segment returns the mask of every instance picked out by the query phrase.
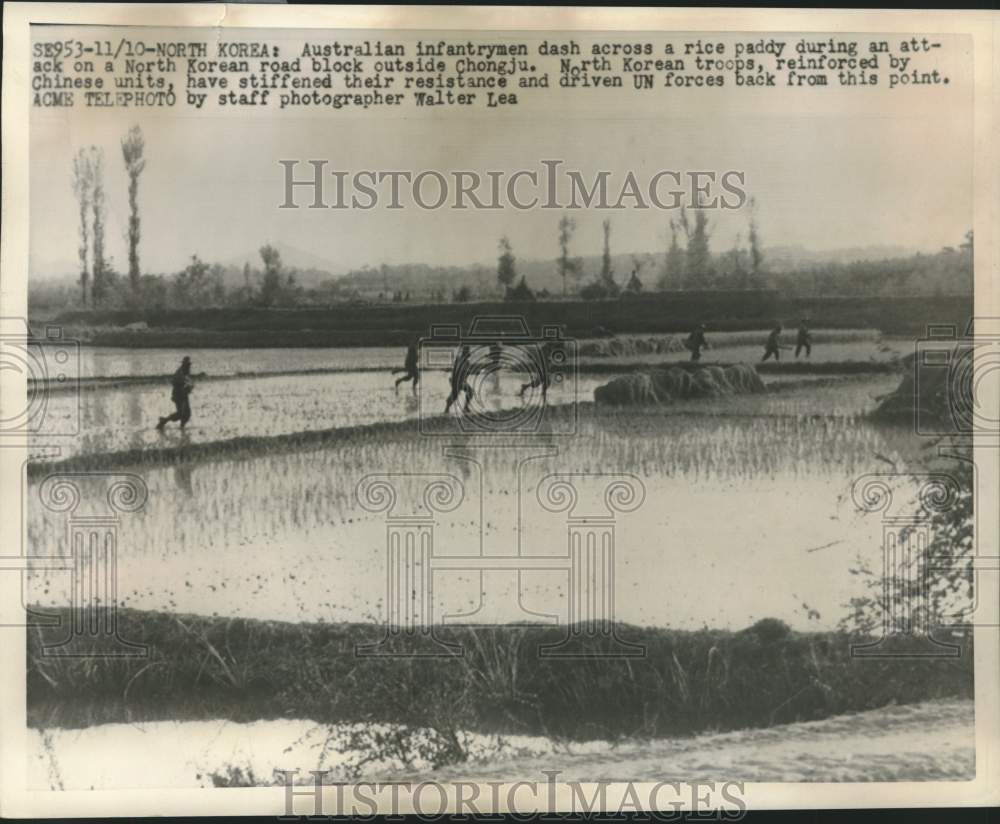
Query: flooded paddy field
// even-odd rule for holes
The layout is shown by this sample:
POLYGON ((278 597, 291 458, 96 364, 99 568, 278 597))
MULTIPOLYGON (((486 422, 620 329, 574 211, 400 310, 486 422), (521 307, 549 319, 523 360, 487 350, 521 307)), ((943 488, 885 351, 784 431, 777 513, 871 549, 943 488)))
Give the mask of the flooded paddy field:
POLYGON ((314 348, 260 348, 252 349, 196 348, 188 350, 81 346, 79 373, 81 378, 113 378, 169 375, 177 368, 181 355, 191 356, 195 372, 213 376, 256 375, 310 370, 333 369, 345 371, 360 369, 390 368, 401 365, 402 357, 399 347, 314 348))
MULTIPOLYGON (((385 514, 365 511, 355 494, 360 481, 371 474, 398 475, 404 487, 421 474, 455 477, 465 494, 458 508, 438 517, 434 551, 456 557, 488 554, 565 552, 567 515, 548 511, 539 503, 539 483, 551 474, 633 473, 643 486, 642 517, 617 515, 616 617, 630 623, 694 628, 706 625, 740 628, 768 614, 801 628, 834 626, 859 582, 850 571, 859 554, 874 562, 880 522, 858 515, 850 495, 852 482, 863 473, 884 470, 897 444, 860 417, 896 380, 880 376, 805 384, 754 396, 685 402, 674 407, 619 410, 584 407, 575 436, 530 438, 497 458, 472 438, 447 440, 421 436, 415 424, 386 433, 349 434, 328 449, 269 451, 266 438, 244 452, 214 460, 184 461, 181 445, 168 465, 135 468, 149 488, 149 501, 141 511, 121 519, 118 593, 123 606, 206 615, 241 616, 292 621, 382 621, 386 569, 385 514), (794 584, 779 599, 769 595, 775 575, 794 584), (695 597, 708 585, 718 598, 695 597)), ((567 620, 566 571, 464 573, 461 569, 435 572, 436 614, 446 621, 567 620)), ((28 510, 28 539, 38 554, 51 554, 64 536, 64 516, 33 505, 28 510)), ((34 573, 29 596, 38 604, 64 604, 67 593, 61 573, 34 573)), ((386 401, 406 409, 407 393, 381 389, 386 401)), ((373 376, 351 376, 360 383, 373 376)))
MULTIPOLYGON (((114 388, 104 388, 78 393, 56 393, 47 399, 46 415, 60 422, 64 432, 74 420, 79 420, 79 436, 47 442, 39 437, 36 452, 53 443, 60 449, 60 457, 213 442, 239 437, 268 437, 306 431, 354 427, 442 414, 450 391, 447 372, 424 371, 417 396, 407 383, 394 388, 395 376, 386 371, 304 375, 265 375, 254 378, 196 382, 191 398, 193 418, 182 433, 174 422, 163 433, 154 430, 158 417, 172 413, 169 382, 114 388)), ((514 409, 534 401, 528 392, 524 401, 518 395, 522 383, 516 375, 484 383, 476 405, 486 410, 514 409)), ((607 380, 606 376, 581 374, 576 381, 551 386, 547 402, 553 406, 592 398, 594 388, 607 380)))
MULTIPOLYGON (((123 756, 110 754, 69 770, 98 741, 103 753, 127 753, 141 727, 197 742, 192 758, 173 764, 151 759, 178 786, 247 786, 271 783, 270 768, 315 763, 347 778, 433 772, 456 762, 485 768, 556 754, 581 775, 621 762, 622 746, 647 767, 646 754, 727 752, 728 743, 688 738, 692 735, 820 718, 897 701, 969 696, 972 670, 937 668, 918 677, 893 659, 855 672, 841 628, 850 600, 868 594, 870 579, 856 571, 881 565, 882 517, 860 512, 851 490, 861 475, 904 469, 923 444, 911 430, 875 425, 867 416, 901 379, 891 371, 762 372, 768 391, 647 406, 605 407, 592 403, 593 389, 620 373, 608 357, 600 373, 581 368, 576 384, 553 385, 540 424, 512 436, 484 438, 457 428, 444 438, 427 435, 422 409, 440 421, 448 386, 445 372, 425 371, 417 398, 405 383, 396 393, 387 367, 320 374, 267 373, 196 380, 190 429, 156 434, 151 422, 169 410, 167 385, 96 388, 79 394, 83 435, 31 462, 23 527, 32 556, 66 554, 67 512, 43 505, 52 474, 71 473, 80 496, 73 518, 107 514, 108 483, 130 473, 149 491, 145 504, 117 518, 116 600, 124 639, 149 644, 149 659, 90 662, 39 655, 44 629, 28 634, 29 701, 35 783, 70 788, 69 772, 106 786, 123 756), (526 632, 561 643, 569 626, 587 626, 598 606, 623 642, 650 645, 643 660, 539 658, 526 632), (463 638, 469 654, 400 665, 395 657, 358 657, 359 644, 379 649, 389 626, 402 622, 463 638), (601 551, 604 589, 581 587, 580 569, 594 570, 601 551), (573 531, 601 524, 604 543, 574 544, 573 531), (415 525, 427 543, 390 541, 415 525), (773 639, 755 634, 775 625, 783 633, 773 639)), ((25 603, 68 616, 72 579, 67 570, 35 569, 24 576, 25 603)), ((769 780, 811 780, 799 761, 820 762, 822 754, 781 745, 750 774, 769 780)), ((518 400, 519 376, 507 374, 479 391, 479 413, 497 413, 538 402, 518 400)), ((895 777, 941 774, 941 763, 920 750, 895 777)), ((909 476, 898 474, 892 488, 903 508, 917 505, 909 476)), ((55 393, 46 413, 71 414, 74 395, 55 393)), ((863 736, 852 732, 850 751, 871 759, 863 736)), ((737 753, 756 736, 734 732, 737 753)))
MULTIPOLYGON (((78 364, 72 369, 84 381, 168 376, 176 369, 182 354, 192 357, 194 374, 209 377, 249 376, 330 371, 334 372, 389 369, 402 366, 404 351, 399 347, 348 347, 204 348, 179 349, 82 346, 78 349, 78 364)), ((913 352, 913 339, 884 336, 870 330, 815 330, 813 334, 814 347, 808 361, 818 363, 891 360, 913 352)), ((664 354, 687 356, 683 345, 684 335, 622 335, 611 338, 584 338, 576 341, 582 367, 610 359, 662 361, 664 354), (661 353, 601 354, 603 349, 636 350, 651 345, 661 347, 661 353)), ((707 333, 711 347, 705 354, 705 359, 755 362, 761 358, 766 331, 707 333)), ((790 348, 782 352, 783 359, 794 360, 794 329, 785 333, 785 342, 790 348)))
MULTIPOLYGON (((45 398, 47 430, 78 433, 75 437, 36 438, 32 456, 64 459, 79 455, 177 447, 192 443, 202 444, 240 437, 266 437, 413 419, 442 413, 450 388, 446 371, 422 369, 418 394, 406 382, 395 388, 390 358, 399 358, 398 350, 363 350, 200 350, 194 353, 195 389, 190 399, 194 416, 182 434, 173 423, 163 434, 154 428, 159 417, 172 412, 169 377, 162 372, 176 367, 176 353, 157 350, 147 363, 144 351, 89 351, 90 369, 104 377, 82 381, 83 391, 52 391, 45 398)), ((594 388, 627 371, 682 362, 676 354, 582 358, 577 370, 551 386, 546 399, 550 406, 592 401, 594 388)), ((476 387, 476 408, 493 413, 540 401, 537 391, 518 396, 529 376, 504 372, 496 381, 491 378, 476 387)), ((825 384, 852 377, 863 378, 867 371, 847 368, 840 374, 836 362, 816 362, 815 372, 798 362, 793 366, 769 364, 761 371, 770 386, 825 384)), ((873 369, 868 381, 844 380, 846 397, 835 408, 819 406, 811 412, 845 414, 869 409, 872 397, 860 398, 853 387, 877 386, 882 392, 896 380, 891 369, 873 369)), ((706 362, 739 360, 745 345, 734 350, 714 351, 706 362)), ((801 408, 801 395, 787 398, 783 406, 801 408)), ((725 412, 726 405, 710 404, 711 412, 725 412)))

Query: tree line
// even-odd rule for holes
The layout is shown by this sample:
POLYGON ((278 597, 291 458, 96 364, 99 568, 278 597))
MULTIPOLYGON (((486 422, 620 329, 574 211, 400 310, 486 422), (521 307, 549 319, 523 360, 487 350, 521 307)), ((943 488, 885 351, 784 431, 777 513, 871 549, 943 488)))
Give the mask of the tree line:
MULTIPOLYGON (((586 284, 584 261, 569 250, 577 228, 574 219, 564 214, 557 225, 555 266, 564 296, 575 295, 588 301, 639 296, 651 282, 653 291, 773 289, 794 296, 849 295, 921 295, 972 294, 973 284, 973 232, 968 231, 960 245, 944 247, 940 252, 843 263, 833 261, 799 266, 795 271, 773 271, 768 268, 758 221, 756 200, 748 200, 746 236, 739 232, 730 248, 720 252, 712 252, 710 220, 705 209, 681 209, 677 218, 668 222, 669 242, 658 267, 650 256, 632 255, 626 274, 620 277, 612 264, 612 222, 606 218, 602 224, 603 245, 598 271, 586 284)), ((534 293, 524 273, 519 276, 512 243, 508 235, 499 239, 496 278, 499 290, 510 301, 549 297, 548 291, 534 293)))
MULTIPOLYGON (((78 151, 73 160, 72 187, 77 202, 79 221, 78 225, 81 299, 84 306, 89 302, 94 306, 104 304, 119 278, 105 250, 106 211, 105 157, 103 148, 92 145, 78 151)), ((128 284, 133 304, 138 301, 140 276, 139 245, 141 234, 141 223, 138 200, 139 180, 145 168, 145 141, 140 128, 134 125, 121 141, 121 151, 128 182, 129 217, 126 235, 129 261, 128 284)))
MULTIPOLYGON (((575 219, 565 212, 556 224, 555 247, 558 253, 547 269, 537 261, 519 264, 509 235, 498 239, 495 272, 491 275, 486 267, 386 266, 351 271, 342 277, 316 281, 317 272, 305 272, 317 282, 309 289, 300 284, 297 272, 283 263, 279 251, 268 243, 259 249, 260 267, 243 264, 242 272, 192 256, 183 270, 169 275, 142 273, 140 254, 142 231, 139 196, 141 178, 146 166, 146 142, 139 126, 133 126, 119 141, 126 176, 128 272, 124 278, 115 269, 105 245, 107 199, 105 150, 93 145, 79 149, 72 163, 72 188, 78 212, 79 301, 84 307, 154 309, 211 306, 277 306, 318 305, 345 300, 458 302, 502 298, 513 301, 576 297, 588 300, 635 298, 649 291, 771 288, 793 295, 872 294, 967 294, 972 292, 972 232, 956 247, 948 247, 935 254, 804 266, 793 272, 769 271, 753 197, 745 209, 746 226, 728 250, 712 251, 713 228, 707 210, 682 208, 669 222, 661 255, 613 255, 613 225, 609 218, 601 223, 602 253, 588 274, 584 259, 572 253, 578 229, 575 219)), ((33 303, 62 307, 78 304, 61 289, 33 285, 33 303)))
MULTIPOLYGON (((710 249, 711 230, 707 211, 703 209, 681 209, 678 218, 670 220, 668 225, 669 241, 658 277, 653 282, 657 290, 729 288, 748 289, 763 287, 763 255, 757 222, 755 201, 752 197, 748 204, 748 240, 745 246, 739 233, 733 247, 721 255, 713 255, 710 249)), ((611 248, 612 224, 609 218, 602 222, 603 249, 598 273, 589 283, 582 283, 584 268, 582 259, 571 254, 569 249, 578 225, 572 217, 565 215, 558 222, 557 233, 558 256, 555 261, 564 297, 574 293, 585 299, 605 299, 638 295, 647 289, 642 272, 650 261, 638 255, 632 255, 630 271, 620 280, 613 266, 611 248)), ((530 299, 533 294, 524 275, 518 280, 511 241, 505 235, 499 242, 497 281, 504 294, 511 299, 530 299)))
POLYGON ((124 278, 117 272, 105 246, 107 203, 105 150, 95 145, 80 148, 73 159, 71 184, 77 208, 79 242, 78 246, 80 302, 84 306, 112 308, 190 308, 209 305, 250 304, 266 306, 297 303, 304 296, 296 281, 296 274, 284 266, 276 249, 270 245, 260 247, 261 269, 244 266, 242 284, 234 288, 225 285, 226 268, 218 264, 209 264, 194 254, 182 270, 170 276, 142 273, 139 254, 142 231, 139 200, 139 184, 146 165, 146 144, 141 128, 137 125, 130 128, 120 142, 121 155, 127 178, 128 219, 126 232, 128 271, 124 278))

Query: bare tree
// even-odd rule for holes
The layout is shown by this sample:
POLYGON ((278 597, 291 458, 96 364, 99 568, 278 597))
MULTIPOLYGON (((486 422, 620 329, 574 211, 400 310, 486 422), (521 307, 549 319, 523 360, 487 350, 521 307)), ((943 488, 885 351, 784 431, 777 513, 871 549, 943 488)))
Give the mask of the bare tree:
POLYGON ((497 279, 500 286, 505 292, 513 287, 516 276, 515 259, 510 241, 507 236, 502 236, 498 244, 498 252, 499 250, 497 273, 497 279))
POLYGON ((77 201, 80 221, 79 226, 80 243, 78 247, 78 252, 80 263, 80 281, 83 306, 87 305, 87 293, 89 277, 88 263, 90 235, 89 218, 93 185, 93 172, 90 155, 87 149, 81 148, 73 159, 73 176, 72 181, 73 191, 77 201))
POLYGON ((104 299, 106 291, 106 277, 107 263, 104 250, 105 218, 104 167, 104 154, 102 149, 91 146, 91 167, 93 178, 92 194, 91 198, 93 250, 92 304, 96 306, 104 299))
POLYGON ((664 260, 664 272, 661 281, 661 288, 668 289, 680 289, 684 280, 685 251, 678 242, 678 236, 681 225, 672 219, 669 222, 670 243, 664 260))
POLYGON ((571 217, 564 215, 560 220, 558 226, 558 241, 560 249, 560 256, 557 260, 558 270, 563 282, 564 295, 568 293, 567 276, 571 274, 578 278, 581 273, 581 261, 577 258, 569 258, 569 245, 576 228, 576 223, 571 217))
POLYGON ((603 251, 600 278, 601 282, 607 286, 614 285, 614 274, 611 261, 610 241, 611 229, 611 223, 610 219, 605 219, 602 224, 603 234, 603 251))
POLYGON ((704 208, 695 208, 695 218, 693 228, 690 224, 686 211, 682 207, 680 223, 686 235, 685 274, 687 288, 706 288, 711 284, 714 274, 709 245, 710 234, 708 228, 709 221, 704 208))
POLYGON ((748 238, 750 254, 750 280, 753 285, 759 285, 760 276, 762 272, 763 260, 763 255, 761 247, 761 240, 756 215, 756 201, 752 196, 749 201, 749 223, 748 238))
POLYGON ((266 306, 272 305, 280 299, 283 285, 282 277, 283 269, 279 251, 268 243, 258 250, 264 265, 264 270, 259 297, 259 301, 266 306))
POLYGON ((243 267, 244 287, 244 299, 246 303, 251 303, 253 299, 253 287, 251 283, 251 268, 249 262, 245 262, 243 267))
POLYGON ((129 279, 133 297, 138 295, 140 273, 138 249, 140 237, 140 221, 138 201, 138 190, 139 178, 145 167, 144 151, 145 143, 141 128, 137 125, 131 128, 121 143, 123 158, 129 181, 128 188, 129 207, 130 211, 128 229, 129 279))
MULTIPOLYGON (((730 287, 743 289, 753 285, 752 280, 752 274, 748 268, 748 255, 742 246, 742 235, 737 233, 732 248, 722 256, 721 264, 722 268, 723 284, 730 287)), ((752 253, 750 257, 752 267, 752 253)))

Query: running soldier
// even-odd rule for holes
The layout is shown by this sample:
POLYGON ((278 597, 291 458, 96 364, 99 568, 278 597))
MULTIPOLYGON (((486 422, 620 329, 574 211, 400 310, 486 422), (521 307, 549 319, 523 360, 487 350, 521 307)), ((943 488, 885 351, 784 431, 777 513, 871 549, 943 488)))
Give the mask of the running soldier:
POLYGON ((474 392, 468 382, 470 365, 469 366, 470 350, 469 345, 463 345, 460 353, 453 365, 450 380, 452 389, 445 406, 445 415, 449 412, 452 405, 457 399, 460 392, 465 392, 465 401, 462 414, 467 414, 474 392))
POLYGON ((188 356, 184 356, 179 369, 172 375, 172 390, 171 399, 175 406, 175 412, 165 417, 160 417, 156 429, 163 432, 166 423, 173 421, 179 421, 182 430, 191 418, 191 411, 189 399, 189 395, 193 391, 194 385, 190 375, 191 369, 191 361, 188 356))
POLYGON ((538 363, 539 367, 530 381, 521 385, 518 398, 522 398, 528 389, 541 388, 543 404, 547 401, 547 391, 552 382, 549 370, 549 365, 552 355, 557 349, 559 345, 553 341, 545 341, 538 348, 539 359, 538 363))
POLYGON ((404 375, 395 381, 394 388, 398 390, 400 383, 412 380, 412 390, 414 394, 417 392, 417 386, 419 381, 418 354, 418 348, 417 341, 414 341, 408 346, 404 362, 404 366, 402 370, 393 370, 394 372, 403 371, 404 375))
POLYGON ((685 346, 691 353, 691 361, 696 362, 700 360, 701 356, 701 350, 710 348, 704 334, 706 328, 705 324, 701 324, 690 333, 685 342, 685 346))
POLYGON ((761 362, 766 361, 773 355, 776 361, 780 361, 780 337, 782 330, 780 322, 771 331, 765 343, 765 351, 761 362))
POLYGON ((801 351, 804 349, 807 359, 811 354, 811 334, 807 326, 807 322, 804 318, 800 323, 797 334, 795 353, 795 358, 799 357, 801 351))

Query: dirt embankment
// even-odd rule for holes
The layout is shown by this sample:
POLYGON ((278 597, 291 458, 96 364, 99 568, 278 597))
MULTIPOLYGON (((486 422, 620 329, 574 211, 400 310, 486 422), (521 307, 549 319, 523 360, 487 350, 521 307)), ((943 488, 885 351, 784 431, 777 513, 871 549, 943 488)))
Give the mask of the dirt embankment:
MULTIPOLYGON (((568 745, 542 738, 482 739, 473 759, 446 768, 401 768, 397 758, 368 763, 362 775, 369 780, 544 781, 557 770, 559 782, 658 782, 662 781, 769 782, 829 782, 969 780, 975 776, 974 707, 972 700, 953 700, 889 707, 812 722, 686 738, 568 745)), ((338 780, 360 753, 332 745, 344 737, 345 730, 314 723, 287 719, 239 723, 218 720, 100 725, 79 730, 62 729, 28 730, 32 784, 44 789, 100 789, 127 786, 193 787, 275 785, 285 780, 277 770, 292 770, 300 784, 309 784, 311 770, 330 771, 330 780, 338 780), (176 742, 177 746, 149 747, 149 741, 176 742)))
POLYGON ((766 330, 777 320, 790 326, 803 317, 810 317, 817 328, 844 329, 873 328, 888 334, 923 334, 929 324, 964 323, 973 312, 971 295, 887 297, 869 296, 796 298, 770 290, 712 290, 650 293, 636 299, 597 301, 569 300, 432 304, 335 304, 327 306, 278 308, 236 306, 178 310, 75 310, 51 317, 38 307, 30 313, 33 326, 47 319, 64 326, 67 336, 96 345, 132 347, 220 347, 224 348, 405 345, 416 335, 426 335, 434 324, 457 324, 466 329, 475 316, 522 316, 534 335, 546 324, 560 325, 567 336, 579 339, 592 336, 597 329, 619 335, 688 334, 694 321, 706 322, 713 333, 731 330, 766 330))
MULTIPOLYGON (((611 752, 548 755, 543 759, 513 759, 474 769, 476 781, 514 780, 543 775, 542 770, 558 770, 560 782, 703 780, 709 781, 830 782, 969 780, 975 778, 975 742, 974 703, 970 700, 941 700, 901 706, 892 706, 810 722, 795 723, 767 728, 627 744, 611 752)), ((434 773, 435 779, 470 778, 470 769, 457 766, 434 773)))

